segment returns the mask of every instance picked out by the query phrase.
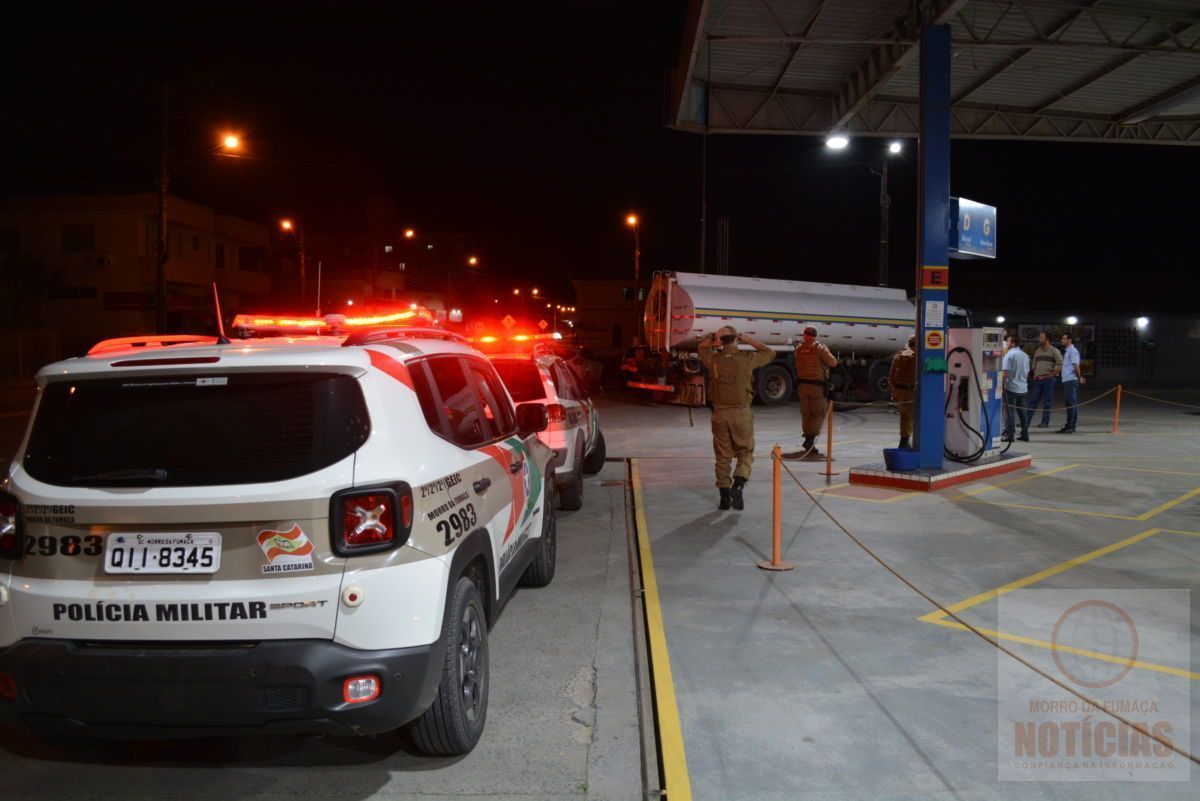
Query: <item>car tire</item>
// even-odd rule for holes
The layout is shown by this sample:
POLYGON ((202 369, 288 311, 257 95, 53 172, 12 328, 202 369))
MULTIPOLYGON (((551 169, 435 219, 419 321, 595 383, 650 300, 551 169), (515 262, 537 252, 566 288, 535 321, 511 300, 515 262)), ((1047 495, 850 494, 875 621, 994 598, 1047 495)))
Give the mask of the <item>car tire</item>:
POLYGON ((768 406, 784 405, 791 401, 795 390, 792 374, 785 366, 778 364, 771 364, 760 369, 756 386, 756 398, 762 404, 768 406))
POLYGON ((559 487, 558 492, 559 509, 566 511, 576 511, 583 507, 583 460, 582 455, 583 445, 580 441, 576 451, 578 455, 576 466, 570 481, 559 487))
POLYGON ((594 446, 592 452, 587 455, 583 463, 583 472, 588 475, 593 475, 598 473, 603 469, 606 458, 606 445, 602 431, 597 431, 596 441, 594 446))
POLYGON ((487 622, 482 598, 476 585, 467 577, 460 577, 453 590, 453 597, 444 622, 445 651, 441 678, 433 704, 412 726, 412 736, 417 749, 430 756, 458 756, 471 752, 481 736, 486 720, 490 679, 488 665, 487 622))
MULTIPOLYGON (((556 567, 557 539, 557 525, 553 497, 548 495, 543 504, 542 530, 535 556, 522 575, 518 583, 523 587, 543 587, 549 585, 553 579, 556 567)), ((552 484, 548 481, 546 491, 551 492, 552 484)))

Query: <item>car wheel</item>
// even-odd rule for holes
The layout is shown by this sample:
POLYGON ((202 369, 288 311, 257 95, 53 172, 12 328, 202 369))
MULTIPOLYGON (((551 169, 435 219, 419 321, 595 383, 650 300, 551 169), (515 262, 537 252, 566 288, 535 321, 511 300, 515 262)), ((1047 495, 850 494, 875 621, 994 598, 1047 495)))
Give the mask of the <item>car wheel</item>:
MULTIPOLYGON (((551 583, 555 573, 557 545, 557 527, 554 509, 554 500, 549 494, 543 504, 542 530, 536 555, 519 580, 519 585, 523 587, 544 587, 551 583)), ((547 493, 552 489, 549 481, 546 488, 547 493)))
POLYGON ((577 457, 576 466, 568 483, 559 487, 558 494, 560 510, 573 511, 580 509, 583 504, 583 445, 582 440, 577 446, 576 451, 577 457))
POLYGON ((458 756, 470 752, 479 740, 486 720, 489 686, 487 625, 482 599, 476 586, 469 578, 461 577, 455 585, 453 599, 444 623, 445 651, 441 680, 433 705, 413 724, 413 736, 417 749, 426 754, 436 756, 458 756))
POLYGON ((583 472, 588 475, 593 475, 600 472, 603 468, 606 457, 606 445, 602 431, 597 431, 596 443, 591 453, 588 454, 583 463, 583 472))

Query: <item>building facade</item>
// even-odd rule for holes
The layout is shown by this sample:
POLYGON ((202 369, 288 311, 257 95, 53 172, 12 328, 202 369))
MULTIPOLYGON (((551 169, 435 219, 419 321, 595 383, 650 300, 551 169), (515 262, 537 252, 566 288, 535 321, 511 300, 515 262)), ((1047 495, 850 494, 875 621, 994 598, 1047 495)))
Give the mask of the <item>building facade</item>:
MULTIPOLYGON (((62 355, 80 352, 101 338, 155 331, 157 195, 141 194, 19 198, 0 199, 0 264, 4 265, 0 294, 3 325, 27 346, 56 337, 62 355)), ((170 331, 207 332, 215 329, 210 284, 217 282, 225 309, 262 304, 272 295, 269 277, 243 261, 244 254, 268 244, 267 228, 173 196, 168 202, 167 320, 170 331)), ((36 356, 0 353, 4 372, 29 374, 29 364, 47 356, 39 349, 36 356)))

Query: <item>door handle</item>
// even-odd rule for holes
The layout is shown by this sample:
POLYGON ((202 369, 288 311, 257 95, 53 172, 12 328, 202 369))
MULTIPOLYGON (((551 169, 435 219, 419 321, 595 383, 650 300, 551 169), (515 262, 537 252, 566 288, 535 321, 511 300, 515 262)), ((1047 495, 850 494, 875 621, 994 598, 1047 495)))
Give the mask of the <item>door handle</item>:
POLYGON ((476 494, 483 494, 491 485, 491 480, 487 478, 483 478, 472 483, 473 488, 476 494))
POLYGON ((510 473, 515 474, 519 472, 523 466, 523 462, 519 461, 510 464, 510 473))

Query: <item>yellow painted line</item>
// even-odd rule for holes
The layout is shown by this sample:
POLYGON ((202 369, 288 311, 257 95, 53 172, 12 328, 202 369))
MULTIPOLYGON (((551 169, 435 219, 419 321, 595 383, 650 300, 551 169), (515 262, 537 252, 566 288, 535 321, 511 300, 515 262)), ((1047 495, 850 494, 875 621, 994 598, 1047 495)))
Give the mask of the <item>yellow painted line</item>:
MULTIPOLYGON (((1077 566, 1134 544, 1158 533, 1163 529, 1153 528, 1117 542, 1055 565, 1010 583, 960 601, 946 609, 955 614, 1018 589, 1026 587, 1077 566)), ((946 618, 946 613, 938 609, 919 618, 923 622, 937 622, 946 618)))
POLYGON ((1147 520, 1195 497, 1200 495, 1200 486, 1173 500, 1168 501, 1135 518, 1141 521, 1147 520))
POLYGON ((1162 533, 1167 533, 1183 535, 1196 537, 1200 537, 1200 532, 1185 531, 1179 530, 1166 529, 1162 529, 1162 533))
POLYGON ((1195 477, 1200 476, 1200 473, 1157 469, 1128 467, 1116 465, 1099 465, 1084 464, 1076 466, 1098 469, 1104 469, 1121 471, 1151 473, 1158 474, 1178 475, 1195 477))
POLYGON ((992 501, 970 497, 958 498, 956 502, 986 504, 1000 507, 1013 508, 1032 511, 1060 513, 1129 521, 1142 521, 1146 518, 1140 517, 1090 511, 1039 506, 1005 502, 992 501))
MULTIPOLYGON (((1037 639, 979 627, 974 627, 977 631, 997 639, 1095 659, 1101 661, 1152 671, 1185 678, 1195 681, 1200 679, 1200 673, 1154 663, 1120 657, 1109 654, 1052 643, 1037 639)), ((967 627, 955 621, 943 619, 929 622, 949 628, 965 631, 970 631, 967 627)))
POLYGON ((1032 473, 1008 480, 960 491, 960 496, 975 496, 990 491, 1044 478, 1062 472, 1083 466, 1078 464, 1070 464, 1032 473))
POLYGON ((643 587, 643 599, 646 617, 654 692, 664 775, 664 790, 669 801, 691 801, 692 796, 684 743, 665 633, 644 508, 638 461, 631 458, 631 483, 635 506, 635 518, 643 587))

